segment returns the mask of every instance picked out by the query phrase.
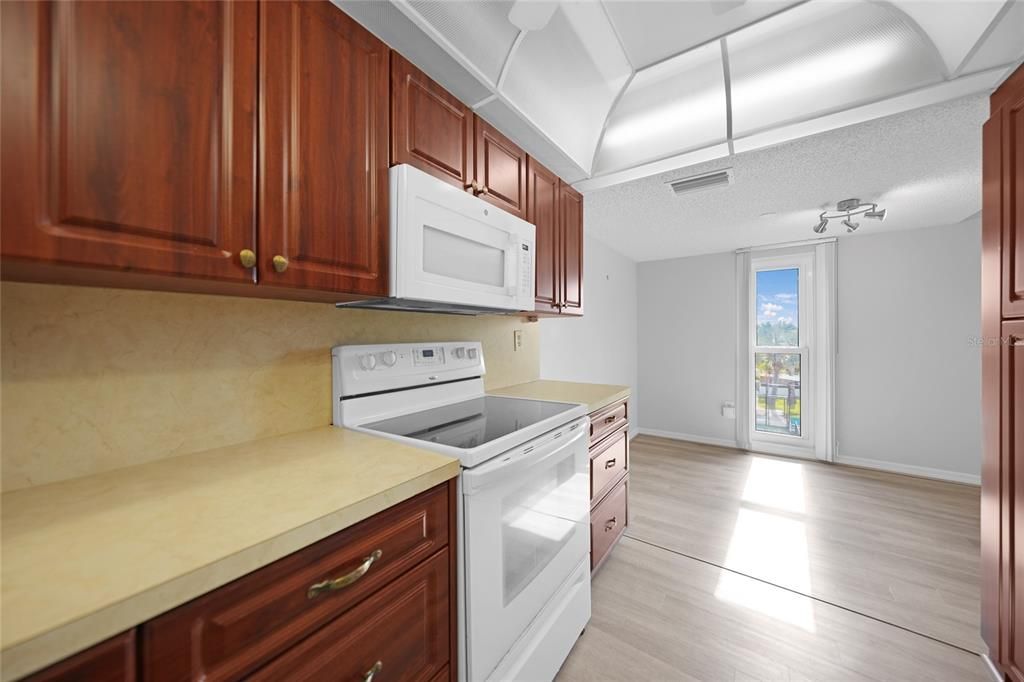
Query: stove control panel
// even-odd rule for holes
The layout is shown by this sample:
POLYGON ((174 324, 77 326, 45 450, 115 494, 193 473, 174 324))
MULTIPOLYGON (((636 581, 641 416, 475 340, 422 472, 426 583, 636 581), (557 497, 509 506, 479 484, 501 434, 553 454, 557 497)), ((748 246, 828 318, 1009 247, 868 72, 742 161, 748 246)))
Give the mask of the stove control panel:
POLYGON ((408 344, 391 344, 335 347, 332 352, 334 391, 337 398, 381 391, 385 391, 482 376, 485 372, 481 342, 435 342, 408 344))

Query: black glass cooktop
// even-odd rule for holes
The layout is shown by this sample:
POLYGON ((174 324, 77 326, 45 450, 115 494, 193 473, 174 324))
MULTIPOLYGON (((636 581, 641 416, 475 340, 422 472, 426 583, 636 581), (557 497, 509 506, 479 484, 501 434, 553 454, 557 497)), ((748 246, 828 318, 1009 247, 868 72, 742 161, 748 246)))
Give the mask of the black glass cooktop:
POLYGON ((478 398, 396 417, 364 425, 365 428, 385 433, 466 449, 471 449, 537 423, 573 408, 574 404, 492 396, 478 398))

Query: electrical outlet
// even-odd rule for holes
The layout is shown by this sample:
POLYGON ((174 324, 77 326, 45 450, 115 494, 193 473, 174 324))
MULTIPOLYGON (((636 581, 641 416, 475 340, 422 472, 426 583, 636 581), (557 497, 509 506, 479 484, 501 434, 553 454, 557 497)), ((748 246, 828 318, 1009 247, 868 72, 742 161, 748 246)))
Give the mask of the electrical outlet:
POLYGON ((514 351, 519 351, 522 346, 522 331, 516 328, 513 335, 514 351))

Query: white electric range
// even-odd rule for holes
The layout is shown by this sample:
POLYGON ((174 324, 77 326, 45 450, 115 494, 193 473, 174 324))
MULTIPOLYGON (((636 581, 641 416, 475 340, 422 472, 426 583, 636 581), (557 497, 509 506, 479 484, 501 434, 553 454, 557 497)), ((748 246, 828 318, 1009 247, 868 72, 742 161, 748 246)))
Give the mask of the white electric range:
POLYGON ((479 342, 448 342, 440 343, 340 346, 333 349, 334 424, 437 451, 460 459, 458 519, 459 591, 459 679, 468 681, 501 680, 548 681, 554 677, 590 617, 588 420, 583 405, 486 395, 483 387, 484 359, 479 342))

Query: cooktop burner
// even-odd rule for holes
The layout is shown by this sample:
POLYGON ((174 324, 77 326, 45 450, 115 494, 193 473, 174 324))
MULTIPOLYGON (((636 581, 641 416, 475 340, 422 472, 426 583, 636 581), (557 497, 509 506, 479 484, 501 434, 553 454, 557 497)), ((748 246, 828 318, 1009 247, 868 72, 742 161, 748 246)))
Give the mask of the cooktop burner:
POLYGON ((465 449, 471 449, 577 407, 573 404, 493 396, 483 396, 477 398, 429 409, 363 425, 365 429, 465 449))

